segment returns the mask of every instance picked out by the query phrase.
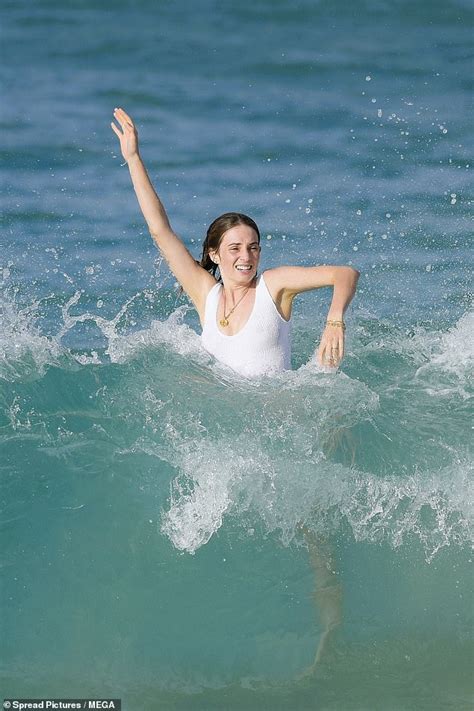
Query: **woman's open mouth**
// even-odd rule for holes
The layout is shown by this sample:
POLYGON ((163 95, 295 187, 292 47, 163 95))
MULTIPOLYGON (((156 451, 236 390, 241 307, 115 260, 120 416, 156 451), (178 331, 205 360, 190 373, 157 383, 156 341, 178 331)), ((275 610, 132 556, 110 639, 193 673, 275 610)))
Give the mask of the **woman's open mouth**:
POLYGON ((238 271, 247 272, 251 270, 253 268, 252 265, 236 265, 236 267, 235 267, 238 271))

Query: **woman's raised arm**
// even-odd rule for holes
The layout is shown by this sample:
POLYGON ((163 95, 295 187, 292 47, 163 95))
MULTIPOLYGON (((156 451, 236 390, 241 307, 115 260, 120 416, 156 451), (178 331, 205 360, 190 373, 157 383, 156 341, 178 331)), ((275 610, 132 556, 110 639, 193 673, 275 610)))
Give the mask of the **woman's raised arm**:
POLYGON ((114 117, 120 126, 120 130, 115 123, 111 122, 111 127, 119 139, 122 155, 128 166, 133 185, 141 210, 146 221, 151 235, 174 275, 184 290, 193 302, 202 320, 205 301, 208 291, 216 282, 213 276, 199 265, 192 256, 181 240, 172 229, 165 209, 154 189, 139 153, 138 142, 138 132, 130 116, 122 108, 115 108, 114 117))

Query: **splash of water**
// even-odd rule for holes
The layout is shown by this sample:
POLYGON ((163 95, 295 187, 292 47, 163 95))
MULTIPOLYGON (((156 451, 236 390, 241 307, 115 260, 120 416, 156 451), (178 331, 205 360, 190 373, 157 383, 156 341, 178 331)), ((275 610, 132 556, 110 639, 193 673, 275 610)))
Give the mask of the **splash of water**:
MULTIPOLYGON (((285 545, 297 540, 302 524, 318 533, 349 531, 355 539, 375 543, 387 541, 396 548, 416 536, 423 544, 429 560, 443 547, 472 542, 473 500, 469 451, 450 442, 450 429, 435 412, 433 419, 438 448, 449 454, 449 460, 434 466, 415 453, 409 465, 397 464, 407 446, 406 432, 419 426, 423 392, 438 402, 448 396, 464 403, 468 399, 472 351, 466 345, 473 314, 467 313, 446 333, 420 329, 404 334, 382 328, 366 342, 363 328, 352 346, 362 374, 376 374, 370 385, 343 372, 327 373, 312 360, 294 371, 254 382, 238 378, 203 352, 197 334, 183 322, 186 306, 136 332, 119 333, 119 321, 133 300, 127 301, 112 320, 86 312, 73 317, 69 310, 80 301, 78 292, 62 307, 63 323, 55 337, 42 336, 35 321, 37 303, 23 310, 6 300, 1 335, 3 379, 40 378, 49 366, 82 370, 106 365, 105 378, 120 368, 119 384, 103 386, 98 415, 106 410, 119 451, 146 452, 156 459, 157 470, 165 461, 174 472, 167 506, 162 509, 161 530, 178 550, 193 553, 208 542, 227 520, 235 521, 244 534, 257 522, 266 534, 277 533, 285 545), (100 360, 91 354, 86 362, 61 342, 76 323, 92 319, 109 343, 100 360), (409 385, 408 425, 388 431, 382 405, 388 394, 402 395, 409 385), (359 427, 365 449, 375 452, 369 465, 358 464, 358 451, 350 462, 334 455, 359 427), (376 455, 384 439, 393 443, 389 463, 376 455), (390 360, 395 377, 383 370, 390 360)), ((9 423, 18 432, 26 421, 30 430, 43 417, 38 404, 22 417, 20 400, 15 394, 5 406, 9 423)))

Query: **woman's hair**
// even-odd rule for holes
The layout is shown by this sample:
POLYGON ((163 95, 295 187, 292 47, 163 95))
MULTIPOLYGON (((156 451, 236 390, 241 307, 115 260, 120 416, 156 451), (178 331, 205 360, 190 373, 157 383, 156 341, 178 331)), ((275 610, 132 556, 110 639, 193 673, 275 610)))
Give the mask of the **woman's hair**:
POLYGON ((233 227, 241 224, 249 226, 256 232, 259 245, 260 243, 260 233, 257 225, 254 220, 244 214, 235 212, 229 212, 221 215, 212 222, 207 231, 206 237, 203 243, 203 250, 200 265, 215 277, 218 265, 213 262, 209 256, 209 252, 214 252, 218 250, 222 240, 223 234, 233 227))

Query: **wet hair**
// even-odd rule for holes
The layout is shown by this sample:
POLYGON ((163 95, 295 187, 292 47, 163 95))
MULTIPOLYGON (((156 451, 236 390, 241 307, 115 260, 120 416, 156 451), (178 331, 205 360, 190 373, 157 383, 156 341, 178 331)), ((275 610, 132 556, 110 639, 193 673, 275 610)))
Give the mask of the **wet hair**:
POLYGON ((253 219, 244 214, 235 212, 229 212, 221 215, 212 222, 207 231, 206 237, 203 243, 203 250, 201 260, 199 263, 203 268, 215 276, 219 266, 213 262, 209 255, 209 252, 215 252, 219 249, 224 233, 233 227, 240 225, 246 225, 252 228, 256 233, 260 245, 260 234, 258 226, 253 219))

